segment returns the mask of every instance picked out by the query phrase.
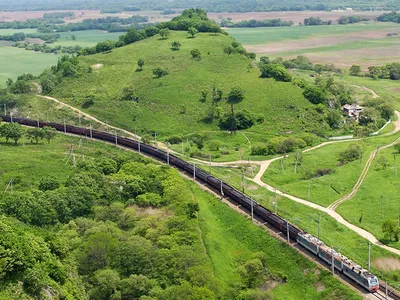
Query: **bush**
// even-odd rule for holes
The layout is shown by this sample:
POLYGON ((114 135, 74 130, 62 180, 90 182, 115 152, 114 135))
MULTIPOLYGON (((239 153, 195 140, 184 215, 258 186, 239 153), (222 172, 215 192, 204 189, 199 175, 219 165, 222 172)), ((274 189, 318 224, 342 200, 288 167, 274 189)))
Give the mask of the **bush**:
POLYGON ((323 91, 319 88, 315 86, 306 86, 304 89, 303 93, 304 97, 312 103, 315 104, 326 103, 327 99, 327 97, 324 91, 323 91))
POLYGON ((153 70, 153 74, 158 78, 160 78, 164 76, 168 75, 168 70, 166 69, 160 68, 162 67, 158 67, 154 69, 153 70))
POLYGON ((174 144, 178 144, 182 142, 182 137, 177 135, 174 135, 170 137, 167 139, 167 143, 168 142, 173 145, 174 144))
POLYGON ((221 141, 217 140, 211 140, 209 143, 209 150, 212 151, 219 151, 222 145, 221 141))
POLYGON ((251 155, 257 155, 264 156, 269 154, 268 148, 266 144, 262 143, 255 143, 251 148, 251 155))
POLYGON ((356 144, 351 144, 347 149, 339 153, 339 157, 338 159, 341 164, 346 164, 346 163, 354 161, 362 157, 362 152, 360 146, 356 144))
POLYGON ((289 82, 292 80, 292 76, 290 74, 283 65, 275 64, 269 64, 265 65, 261 65, 261 78, 273 78, 278 81, 289 82))

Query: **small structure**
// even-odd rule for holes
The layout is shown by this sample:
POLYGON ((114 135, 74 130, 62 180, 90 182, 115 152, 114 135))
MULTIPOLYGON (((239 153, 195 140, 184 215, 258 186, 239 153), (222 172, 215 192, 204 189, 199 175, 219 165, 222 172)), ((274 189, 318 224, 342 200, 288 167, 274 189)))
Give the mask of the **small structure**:
POLYGON ((363 107, 360 106, 356 104, 346 104, 342 106, 343 113, 348 117, 358 121, 360 117, 360 113, 363 111, 363 107))

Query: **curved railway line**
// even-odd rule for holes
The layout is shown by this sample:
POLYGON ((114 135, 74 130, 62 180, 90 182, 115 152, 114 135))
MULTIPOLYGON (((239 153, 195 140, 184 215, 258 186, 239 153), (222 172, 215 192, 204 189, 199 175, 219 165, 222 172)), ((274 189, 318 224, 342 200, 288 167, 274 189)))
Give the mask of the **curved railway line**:
MULTIPOLYGON (((291 245, 290 240, 294 241, 294 245, 298 244, 298 237, 303 231, 270 211, 233 187, 203 170, 185 161, 170 153, 146 144, 141 143, 140 140, 135 140, 106 133, 90 129, 82 128, 68 125, 49 122, 44 122, 23 118, 0 115, 0 118, 7 122, 17 122, 25 126, 38 127, 50 126, 61 132, 87 137, 111 143, 131 149, 143 154, 150 156, 175 167, 186 174, 193 175, 193 179, 197 181, 205 184, 211 189, 224 196, 229 198, 231 202, 238 203, 242 210, 259 219, 261 223, 280 232, 287 237, 287 242, 291 245)), ((400 300, 400 293, 381 282, 379 284, 381 290, 376 293, 370 295, 377 298, 382 297, 382 290, 389 291, 390 299, 400 300)), ((301 249, 309 256, 315 258, 313 254, 306 249, 301 249)), ((353 282, 352 286, 357 286, 353 282)), ((384 295, 384 299, 389 299, 384 295)))

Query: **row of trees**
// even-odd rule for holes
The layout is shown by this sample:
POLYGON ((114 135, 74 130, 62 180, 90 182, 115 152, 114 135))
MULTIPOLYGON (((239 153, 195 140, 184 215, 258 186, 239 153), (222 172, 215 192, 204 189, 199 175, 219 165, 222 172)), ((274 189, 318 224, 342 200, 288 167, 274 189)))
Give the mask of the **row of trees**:
POLYGON ((357 65, 352 65, 348 73, 352 76, 363 76, 370 77, 374 79, 383 79, 400 80, 400 63, 393 63, 383 66, 372 66, 368 68, 368 72, 366 73, 362 72, 361 66, 357 65))
POLYGON ((311 26, 326 25, 330 25, 334 22, 330 21, 332 20, 324 21, 319 17, 309 17, 304 19, 304 25, 307 26, 311 26))
POLYGON ((285 27, 292 26, 295 24, 291 21, 283 21, 280 19, 275 19, 255 20, 255 19, 243 21, 235 22, 231 22, 233 21, 223 19, 222 21, 221 19, 221 25, 222 27, 235 28, 245 28, 266 27, 285 27))
POLYGON ((400 13, 395 12, 397 11, 393 11, 389 13, 385 13, 379 16, 378 16, 376 20, 382 22, 393 22, 400 23, 400 13))
POLYGON ((14 141, 15 146, 21 138, 25 135, 27 139, 34 143, 38 144, 41 140, 45 139, 49 143, 56 135, 56 131, 53 127, 33 128, 29 128, 25 130, 19 123, 10 122, 12 123, 7 123, 0 125, 0 137, 5 138, 7 144, 10 140, 14 141))

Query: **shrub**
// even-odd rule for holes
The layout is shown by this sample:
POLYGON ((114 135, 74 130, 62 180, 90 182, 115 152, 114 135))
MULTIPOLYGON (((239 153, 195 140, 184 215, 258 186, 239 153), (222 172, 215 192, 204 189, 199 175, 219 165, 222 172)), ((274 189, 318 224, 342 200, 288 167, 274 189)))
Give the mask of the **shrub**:
POLYGON ((168 142, 171 144, 178 144, 182 142, 182 137, 177 135, 174 135, 170 137, 167 139, 167 143, 168 142))
POLYGON ((162 67, 158 67, 154 69, 153 70, 153 74, 158 78, 160 78, 164 76, 168 75, 168 70, 166 69, 160 68, 162 67))
POLYGON ((264 156, 269 154, 268 148, 266 144, 262 143, 255 143, 251 148, 251 155, 259 155, 264 156))
POLYGON ((341 164, 343 164, 354 161, 358 159, 362 156, 362 152, 360 146, 356 144, 351 144, 347 149, 339 153, 339 157, 338 159, 341 164))
POLYGON ((211 140, 209 143, 209 150, 212 151, 216 151, 220 150, 220 149, 222 145, 221 141, 217 140, 211 140))
POLYGON ((275 64, 269 64, 265 65, 261 65, 261 78, 273 78, 278 81, 289 82, 292 80, 292 77, 285 67, 283 65, 275 64))

